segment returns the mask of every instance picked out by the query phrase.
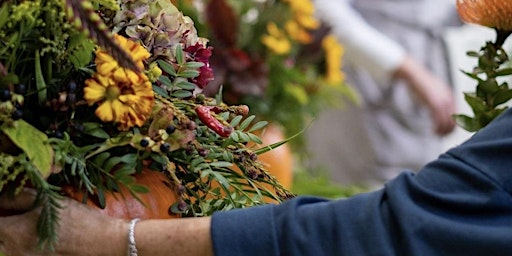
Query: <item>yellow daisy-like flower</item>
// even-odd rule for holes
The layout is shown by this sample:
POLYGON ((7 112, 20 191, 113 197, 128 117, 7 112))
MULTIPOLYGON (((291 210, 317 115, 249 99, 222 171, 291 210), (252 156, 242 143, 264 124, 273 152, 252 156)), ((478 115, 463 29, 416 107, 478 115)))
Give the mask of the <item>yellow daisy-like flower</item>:
POLYGON ((506 31, 512 31, 512 2, 508 0, 457 0, 456 4, 458 12, 462 20, 469 23, 477 24, 506 31))
POLYGON ((272 51, 277 54, 282 55, 287 54, 291 51, 291 47, 292 47, 290 42, 282 30, 280 30, 276 24, 272 22, 267 24, 267 29, 268 35, 263 35, 261 39, 263 44, 272 51))
POLYGON ((289 5, 295 19, 298 24, 307 29, 315 29, 319 27, 319 21, 314 18, 314 6, 310 0, 295 0, 291 1, 286 1, 289 5))
MULTIPOLYGON (((119 81, 123 81, 127 82, 132 81, 136 81, 138 75, 135 71, 121 67, 115 59, 103 50, 100 49, 96 51, 96 57, 95 61, 97 73, 103 76, 113 76, 119 81)), ((119 46, 129 52, 130 56, 136 64, 140 71, 144 69, 144 61, 150 57, 150 53, 141 45, 122 36, 115 34, 114 37, 119 46)))
MULTIPOLYGON (((98 102, 99 106, 94 113, 104 122, 117 122, 119 130, 126 130, 134 126, 142 126, 149 115, 152 109, 154 102, 154 96, 151 83, 146 75, 137 73, 131 70, 120 67, 115 59, 102 50, 97 50, 96 55, 97 73, 92 78, 85 80, 84 97, 90 106, 98 102)), ((130 52, 138 66, 143 69, 143 61, 150 56, 146 49, 140 45, 125 39, 124 40, 117 38, 123 48, 130 52)))
POLYGON ((289 21, 285 23, 285 29, 290 37, 294 40, 298 42, 303 44, 307 44, 311 42, 312 38, 309 32, 302 27, 296 22, 292 20, 289 21))
POLYGON ((326 70, 325 79, 327 83, 331 85, 335 85, 339 84, 344 81, 344 74, 342 71, 342 58, 344 51, 343 47, 337 40, 334 35, 327 35, 322 41, 322 47, 325 53, 326 63, 326 70))

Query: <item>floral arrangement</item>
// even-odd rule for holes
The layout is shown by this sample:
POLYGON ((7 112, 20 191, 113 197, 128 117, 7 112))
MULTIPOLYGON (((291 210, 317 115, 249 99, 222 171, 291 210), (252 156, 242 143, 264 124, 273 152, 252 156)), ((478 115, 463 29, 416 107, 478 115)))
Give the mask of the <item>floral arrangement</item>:
POLYGON ((471 132, 479 130, 484 127, 509 107, 502 105, 512 99, 512 91, 507 82, 499 79, 504 76, 508 76, 512 74, 512 69, 510 66, 509 56, 502 47, 507 38, 512 34, 512 19, 510 19, 512 12, 512 7, 507 1, 491 0, 457 0, 457 7, 458 12, 463 21, 489 27, 495 29, 497 35, 495 42, 488 42, 478 51, 474 51, 468 52, 468 56, 474 57, 478 59, 478 63, 473 70, 464 73, 475 80, 477 84, 475 92, 468 92, 464 94, 466 102, 468 103, 474 113, 473 117, 461 114, 455 116, 457 123, 463 128, 471 132))
POLYGON ((108 194, 125 188, 136 197, 148 191, 147 187, 137 183, 136 177, 145 167, 165 175, 167 184, 177 195, 176 203, 169 205, 169 210, 184 217, 211 215, 215 211, 261 204, 269 200, 278 202, 292 196, 259 162, 257 155, 272 148, 253 150, 246 146, 248 142, 261 143, 260 138, 252 133, 264 127, 267 121, 253 122, 256 116, 248 115, 249 109, 244 105, 228 105, 218 99, 205 96, 202 92, 213 78, 213 72, 209 62, 212 51, 207 39, 198 36, 193 20, 181 13, 169 0, 9 0, 0 4, 0 193, 15 194, 27 186, 37 190, 37 205, 43 206, 38 228, 42 246, 55 242, 59 208, 58 199, 65 194, 64 186, 83 194, 83 200, 94 197, 101 208, 107 207, 105 199, 108 194))
POLYGON ((314 17, 314 7, 310 0, 218 0, 204 1, 176 0, 176 5, 194 17, 200 28, 199 33, 208 37, 216 50, 213 54, 211 62, 216 78, 206 89, 207 93, 216 93, 220 87, 224 101, 233 104, 247 104, 256 115, 282 127, 286 136, 290 137, 299 134, 291 141, 294 151, 298 152, 304 148, 304 139, 300 134, 323 109, 342 106, 344 100, 357 100, 356 93, 344 82, 344 75, 341 70, 343 49, 329 30, 314 17))

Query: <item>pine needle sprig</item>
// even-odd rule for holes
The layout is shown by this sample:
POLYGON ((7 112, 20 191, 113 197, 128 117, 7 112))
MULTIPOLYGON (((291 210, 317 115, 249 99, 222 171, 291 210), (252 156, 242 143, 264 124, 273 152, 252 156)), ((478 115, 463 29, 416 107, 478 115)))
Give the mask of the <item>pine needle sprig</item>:
POLYGON ((33 185, 37 191, 37 196, 33 206, 41 207, 41 212, 37 224, 37 231, 39 240, 37 245, 41 249, 46 249, 53 250, 54 246, 58 240, 59 215, 59 211, 61 207, 59 203, 63 197, 58 193, 59 188, 48 183, 45 178, 42 177, 38 169, 25 157, 20 163, 23 165, 33 185))

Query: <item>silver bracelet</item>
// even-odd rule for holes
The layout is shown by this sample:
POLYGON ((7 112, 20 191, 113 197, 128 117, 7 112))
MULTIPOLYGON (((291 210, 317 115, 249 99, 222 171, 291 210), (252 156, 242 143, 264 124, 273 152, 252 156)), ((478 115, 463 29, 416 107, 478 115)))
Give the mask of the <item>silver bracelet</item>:
POLYGON ((141 219, 137 218, 136 218, 131 220, 129 228, 128 237, 129 244, 128 245, 128 256, 136 256, 138 255, 138 251, 136 247, 135 238, 135 227, 136 223, 141 219))

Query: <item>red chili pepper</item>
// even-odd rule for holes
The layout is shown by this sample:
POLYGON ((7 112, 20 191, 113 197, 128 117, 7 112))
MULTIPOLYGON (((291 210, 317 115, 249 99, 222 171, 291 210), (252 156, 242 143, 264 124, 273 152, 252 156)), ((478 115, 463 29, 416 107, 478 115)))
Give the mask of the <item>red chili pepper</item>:
POLYGON ((204 124, 215 132, 222 137, 229 137, 233 130, 233 128, 229 126, 226 126, 223 124, 213 116, 212 115, 210 111, 211 108, 207 106, 197 106, 195 110, 195 111, 199 118, 204 124))

